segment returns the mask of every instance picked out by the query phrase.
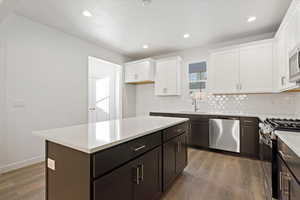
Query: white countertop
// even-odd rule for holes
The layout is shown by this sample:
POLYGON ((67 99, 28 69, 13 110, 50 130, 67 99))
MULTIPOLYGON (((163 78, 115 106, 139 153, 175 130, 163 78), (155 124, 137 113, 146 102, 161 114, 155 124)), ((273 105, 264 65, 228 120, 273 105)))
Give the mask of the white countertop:
POLYGON ((300 116, 291 115, 283 114, 260 114, 254 113, 236 112, 214 112, 200 111, 194 112, 196 111, 151 111, 154 113, 164 113, 181 114, 185 114, 204 115, 219 115, 232 116, 251 117, 257 117, 261 120, 263 121, 267 118, 279 118, 296 119, 300 119, 300 116))
POLYGON ((179 124, 189 120, 185 118, 154 117, 147 116, 145 117, 139 117, 108 121, 80 125, 62 128, 41 131, 37 131, 33 132, 34 134, 42 137, 46 140, 53 142, 90 154, 131 140, 178 124, 179 124))
POLYGON ((296 132, 282 131, 275 131, 275 134, 291 149, 299 158, 300 156, 300 132, 296 132))

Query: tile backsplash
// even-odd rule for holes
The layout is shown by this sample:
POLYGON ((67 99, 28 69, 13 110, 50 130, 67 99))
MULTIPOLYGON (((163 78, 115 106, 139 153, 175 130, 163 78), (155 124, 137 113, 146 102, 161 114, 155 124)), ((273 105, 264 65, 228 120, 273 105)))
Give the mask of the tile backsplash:
MULTIPOLYGON (((296 116, 300 116, 300 93, 281 93, 277 94, 256 94, 234 95, 214 95, 208 94, 202 95, 202 99, 197 102, 199 111, 208 112, 223 112, 238 113, 261 114, 274 115, 278 114, 296 116)), ((152 111, 193 111, 194 107, 192 104, 192 99, 189 94, 185 94, 178 96, 159 97, 154 95, 154 86, 150 84, 148 85, 141 85, 137 86, 136 99, 136 115, 148 115, 152 111)))

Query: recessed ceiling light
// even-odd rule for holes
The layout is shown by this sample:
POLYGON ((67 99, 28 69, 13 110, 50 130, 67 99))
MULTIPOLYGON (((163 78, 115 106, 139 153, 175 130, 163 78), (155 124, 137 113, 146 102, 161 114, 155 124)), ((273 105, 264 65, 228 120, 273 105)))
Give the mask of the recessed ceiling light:
POLYGON ((82 13, 83 16, 88 17, 92 17, 92 13, 90 11, 86 10, 85 9, 82 13))
POLYGON ((149 47, 149 45, 145 44, 143 46, 144 49, 148 49, 149 47))
POLYGON ((182 36, 185 38, 189 38, 190 36, 191 35, 187 33, 182 36))
POLYGON ((248 17, 247 21, 250 22, 252 22, 256 20, 256 17, 255 16, 252 16, 248 17))

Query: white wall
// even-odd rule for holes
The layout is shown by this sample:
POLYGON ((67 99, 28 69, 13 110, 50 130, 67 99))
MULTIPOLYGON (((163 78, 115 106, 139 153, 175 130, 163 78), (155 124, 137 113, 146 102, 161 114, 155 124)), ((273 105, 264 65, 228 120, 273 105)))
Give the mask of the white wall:
MULTIPOLYGON (((182 56, 183 60, 181 82, 182 96, 176 96, 160 97, 154 95, 154 84, 140 85, 136 85, 136 115, 147 115, 152 111, 180 111, 193 110, 192 101, 189 94, 188 73, 188 64, 191 62, 207 60, 210 49, 222 47, 235 44, 269 38, 273 37, 273 34, 260 35, 260 36, 242 39, 204 48, 198 48, 177 52, 167 55, 156 56, 158 58, 176 55, 182 56)), ((259 94, 235 96, 229 95, 218 97, 210 96, 202 101, 199 105, 200 110, 205 111, 242 112, 264 114, 279 114, 300 115, 300 93, 283 93, 281 94, 259 94)))
POLYGON ((121 55, 84 41, 51 28, 29 20, 23 17, 15 15, 11 15, 2 23, 0 31, 0 38, 5 45, 6 59, 5 88, 0 79, 0 91, 7 91, 5 99, 1 99, 6 101, 5 108, 8 114, 4 116, 2 112, 0 113, 1 117, 7 120, 7 129, 1 132, 1 140, 3 143, 0 147, 0 152, 6 151, 5 156, 1 156, 2 160, 0 164, 0 172, 41 160, 44 153, 44 145, 41 139, 32 135, 31 131, 79 124, 87 122, 88 94, 88 56, 92 56, 106 60, 114 63, 121 64, 126 58, 121 55))

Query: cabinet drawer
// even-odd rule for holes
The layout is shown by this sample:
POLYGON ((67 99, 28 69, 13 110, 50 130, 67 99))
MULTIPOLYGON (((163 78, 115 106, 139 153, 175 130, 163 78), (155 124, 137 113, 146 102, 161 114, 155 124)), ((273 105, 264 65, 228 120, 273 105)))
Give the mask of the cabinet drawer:
POLYGON ((134 158, 144 153, 161 144, 161 132, 158 132, 153 134, 142 137, 137 139, 111 148, 97 153, 93 155, 93 177, 95 178, 100 176, 113 169, 134 158))
POLYGON ((241 119, 240 117, 241 124, 245 126, 258 126, 258 120, 257 118, 247 117, 242 117, 241 119))
POLYGON ((188 128, 188 123, 183 123, 181 124, 180 124, 176 126, 174 126, 163 131, 163 141, 166 141, 177 136, 183 134, 181 133, 187 132, 188 128))
POLYGON ((278 140, 278 152, 281 158, 282 158, 299 182, 300 182, 300 159, 286 144, 279 139, 278 140))

